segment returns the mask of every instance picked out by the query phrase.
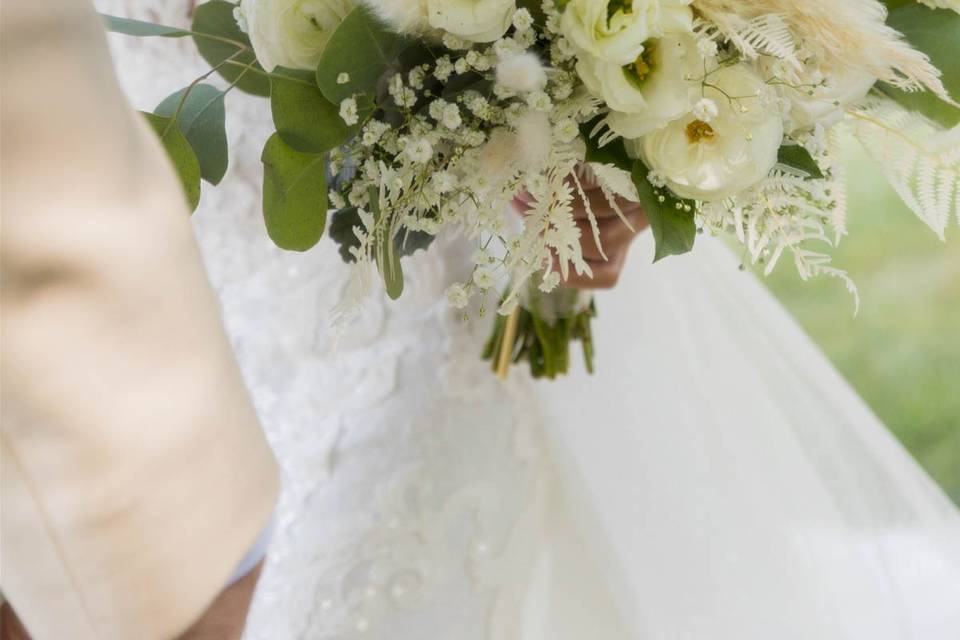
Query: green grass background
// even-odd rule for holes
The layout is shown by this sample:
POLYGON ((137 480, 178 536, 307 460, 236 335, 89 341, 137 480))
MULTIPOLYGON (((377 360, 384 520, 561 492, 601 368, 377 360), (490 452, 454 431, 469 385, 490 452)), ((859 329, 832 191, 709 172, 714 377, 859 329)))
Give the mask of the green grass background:
POLYGON ((852 317, 852 300, 840 281, 823 277, 802 283, 787 256, 765 281, 877 414, 959 505, 960 501, 960 228, 953 220, 945 244, 902 204, 872 161, 851 141, 845 152, 849 178, 848 214, 849 233, 834 253, 834 265, 846 269, 859 287, 862 303, 858 317, 852 317))

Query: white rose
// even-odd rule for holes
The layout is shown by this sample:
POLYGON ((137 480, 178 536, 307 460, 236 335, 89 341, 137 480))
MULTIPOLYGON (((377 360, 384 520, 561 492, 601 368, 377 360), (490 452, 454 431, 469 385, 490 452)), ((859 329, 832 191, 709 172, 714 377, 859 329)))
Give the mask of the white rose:
POLYGON ((634 62, 643 49, 644 42, 651 38, 674 32, 691 32, 693 15, 689 5, 691 0, 570 0, 564 11, 561 21, 561 31, 580 51, 610 63, 624 65, 634 62))
POLYGON ((429 24, 433 27, 440 29, 471 42, 491 42, 501 37, 510 26, 516 9, 515 0, 427 0, 429 24))
POLYGON ((631 152, 642 157, 652 171, 663 177, 668 187, 678 196, 705 201, 721 200, 750 187, 765 178, 776 162, 783 135, 783 126, 779 114, 763 106, 757 95, 764 90, 764 82, 756 72, 743 64, 717 70, 709 76, 709 82, 717 88, 704 87, 704 96, 716 104, 718 114, 708 123, 697 119, 692 112, 628 145, 631 152))
POLYGON ((248 33, 258 60, 265 70, 270 71, 279 66, 295 69, 312 70, 316 68, 323 49, 335 29, 356 4, 352 0, 241 0, 240 10, 247 26, 248 33))
POLYGON ((786 116, 786 128, 788 132, 811 128, 818 123, 828 127, 840 121, 847 106, 863 98, 876 82, 876 78, 868 73, 851 68, 832 72, 806 67, 798 75, 799 79, 795 86, 780 85, 781 95, 789 101, 789 110, 786 116), (819 85, 814 88, 809 85, 819 85))
POLYGON ((699 84, 687 79, 702 75, 702 62, 693 39, 688 36, 670 36, 646 41, 643 50, 633 63, 625 66, 610 63, 589 55, 580 56, 576 69, 590 92, 602 98, 612 111, 605 121, 614 132, 626 138, 637 138, 685 114, 693 104, 699 84))

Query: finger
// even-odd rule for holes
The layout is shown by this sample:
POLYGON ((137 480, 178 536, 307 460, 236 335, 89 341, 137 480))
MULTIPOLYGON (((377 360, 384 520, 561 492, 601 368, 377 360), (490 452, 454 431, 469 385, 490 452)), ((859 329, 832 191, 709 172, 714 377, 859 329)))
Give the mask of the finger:
MULTIPOLYGON (((624 251, 635 238, 637 234, 618 218, 609 218, 598 221, 600 247, 597 246, 597 242, 593 235, 593 231, 588 220, 582 220, 577 223, 581 233, 581 247, 584 257, 588 259, 602 259, 605 252, 607 256, 624 251)), ((636 230, 636 223, 643 221, 635 218, 630 221, 636 230)))
MULTIPOLYGON (((619 217, 618 208, 625 216, 641 208, 640 204, 621 197, 612 197, 617 208, 611 205, 610 201, 600 188, 585 189, 585 194, 590 205, 591 210, 598 219, 609 217, 619 217)), ((580 196, 578 191, 574 188, 574 218, 581 218, 588 217, 587 211, 580 196)))
POLYGON ((601 289, 610 288, 616 285, 626 260, 626 252, 610 255, 610 261, 589 261, 592 272, 592 276, 571 273, 564 286, 586 289, 601 289))

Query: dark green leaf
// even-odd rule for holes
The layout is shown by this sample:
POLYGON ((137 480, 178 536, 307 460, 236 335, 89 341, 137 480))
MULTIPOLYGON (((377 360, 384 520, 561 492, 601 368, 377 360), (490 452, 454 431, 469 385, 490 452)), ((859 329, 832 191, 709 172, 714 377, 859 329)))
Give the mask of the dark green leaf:
POLYGON ((263 211, 268 234, 277 246, 287 250, 306 251, 317 243, 324 229, 327 209, 327 197, 325 171, 325 159, 323 154, 307 154, 299 152, 286 145, 278 134, 273 134, 266 143, 261 159, 264 165, 263 211))
POLYGON ((596 136, 591 136, 598 123, 602 120, 602 116, 580 125, 581 138, 585 141, 586 147, 585 161, 603 164, 611 164, 625 171, 632 171, 633 161, 628 155, 625 148, 624 141, 621 137, 617 137, 604 146, 599 146, 596 136))
POLYGON ((671 255, 680 255, 692 250, 696 235, 696 227, 694 221, 693 202, 676 198, 667 188, 656 190, 647 179, 649 169, 640 161, 636 159, 632 171, 632 179, 637 189, 640 200, 654 236, 656 248, 654 262, 671 255), (690 206, 690 211, 683 210, 685 205, 690 206), (659 202, 661 197, 665 198, 663 202, 659 202))
MULTIPOLYGON (((202 177, 212 184, 219 184, 226 172, 228 165, 228 145, 225 126, 225 118, 224 93, 215 87, 205 84, 198 84, 191 90, 185 101, 178 120, 180 130, 192 147, 198 159, 202 177)), ((173 94, 163 101, 155 110, 155 114, 166 117, 173 117, 187 88, 173 94)))
POLYGON ((396 249, 401 257, 409 256, 420 250, 426 250, 433 243, 435 236, 423 231, 412 230, 408 230, 398 234, 395 238, 396 249))
POLYGON ((400 254, 397 249, 395 240, 392 240, 393 232, 391 220, 382 219, 383 213, 379 206, 379 200, 377 192, 370 188, 370 205, 375 218, 377 236, 376 240, 375 255, 378 269, 387 294, 392 299, 397 300, 402 293, 404 286, 402 267, 400 261, 400 254))
POLYGON ((336 29, 325 46, 317 70, 317 82, 324 96, 332 103, 338 105, 344 99, 357 94, 375 94, 377 82, 388 68, 395 63, 406 42, 401 37, 391 32, 361 4, 352 10, 336 29), (348 81, 344 83, 337 82, 341 73, 348 73, 348 81))
MULTIPOLYGON (((952 98, 960 102, 960 23, 960 14, 946 9, 933 9, 918 3, 910 3, 896 8, 889 15, 888 24, 902 33, 913 46, 928 55, 935 66, 941 70, 943 83, 952 98)), ((941 100, 929 91, 909 92, 882 83, 877 86, 885 93, 908 109, 916 110, 945 127, 949 128, 960 123, 960 109, 941 100)))
POLYGON ((116 33, 140 37, 169 37, 176 38, 190 36, 189 31, 173 27, 104 14, 99 14, 105 23, 107 30, 116 33))
POLYGON ((812 178, 822 179, 824 177, 822 172, 811 155, 806 149, 799 145, 784 145, 779 148, 778 155, 778 163, 798 170, 812 178))
MULTIPOLYGON (((356 207, 348 206, 333 213, 331 217, 328 234, 338 245, 341 258, 349 264, 356 261, 349 249, 359 247, 359 241, 353 230, 357 226, 362 227, 362 223, 356 207)), ((394 239, 394 245, 400 257, 405 257, 411 255, 417 251, 426 249, 434 242, 435 236, 421 231, 405 231, 397 234, 394 239)))
POLYGON ((353 205, 334 211, 331 217, 328 234, 338 245, 341 258, 348 264, 357 261, 349 249, 359 247, 360 242, 353 230, 356 227, 364 228, 357 209, 353 205))
POLYGON ((277 68, 271 78, 271 104, 274 122, 278 133, 286 144, 299 151, 311 153, 321 153, 344 143, 352 133, 339 115, 339 108, 327 100, 317 87, 313 73, 277 68))
POLYGON ((191 212, 195 211, 199 204, 201 187, 200 183, 201 179, 200 168, 197 158, 189 143, 177 127, 173 125, 172 119, 149 113, 143 113, 147 121, 160 138, 165 149, 182 184, 188 205, 191 212))
POLYGON ((197 33, 215 36, 219 39, 195 35, 194 40, 200 53, 207 62, 214 67, 231 58, 231 60, 219 69, 219 74, 231 83, 241 78, 236 86, 243 91, 260 96, 269 96, 270 90, 269 81, 256 59, 248 38, 239 28, 233 14, 236 5, 224 0, 211 0, 197 6, 195 11, 192 30, 197 33), (252 69, 248 69, 243 65, 252 65, 252 69), (249 47, 238 54, 242 47, 249 47))

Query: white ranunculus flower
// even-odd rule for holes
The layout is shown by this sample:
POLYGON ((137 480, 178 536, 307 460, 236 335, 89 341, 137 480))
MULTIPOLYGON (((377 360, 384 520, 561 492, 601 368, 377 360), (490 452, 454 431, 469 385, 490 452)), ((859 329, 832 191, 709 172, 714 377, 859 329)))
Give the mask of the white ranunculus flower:
POLYGON ((652 171, 663 177, 668 187, 680 197, 708 201, 721 200, 750 187, 765 178, 776 162, 783 135, 783 127, 780 114, 765 107, 757 96, 766 89, 762 79, 751 67, 741 64, 720 69, 709 75, 709 83, 715 87, 705 86, 702 95, 717 104, 717 115, 708 123, 697 119, 692 112, 628 145, 631 152, 642 157, 652 171))
POLYGON ((430 25, 471 42, 491 42, 501 37, 510 26, 516 9, 515 0, 427 0, 428 18, 430 25))
POLYGON ((863 98, 875 83, 876 79, 873 75, 853 68, 839 70, 835 72, 817 70, 805 67, 798 75, 799 79, 796 88, 786 85, 781 85, 781 95, 790 102, 785 124, 788 132, 811 128, 818 123, 828 127, 840 121, 847 106, 863 98), (823 79, 825 83, 813 89, 810 85, 818 85, 823 79))
POLYGON ((689 6, 691 0, 570 0, 565 9, 561 21, 561 31, 580 51, 613 64, 626 65, 634 62, 643 49, 644 42, 654 37, 659 37, 665 34, 692 31, 693 14, 689 6))
POLYGON ((702 75, 702 63, 693 38, 683 35, 648 40, 635 61, 628 65, 613 64, 586 54, 580 57, 576 68, 589 92, 602 98, 612 111, 605 121, 614 132, 626 138, 637 138, 687 113, 693 104, 699 84, 687 79, 702 75))
POLYGON ((247 26, 248 34, 259 62, 268 72, 279 66, 295 69, 312 70, 316 68, 323 49, 333 32, 355 5, 354 0, 241 0, 240 10, 247 26))

